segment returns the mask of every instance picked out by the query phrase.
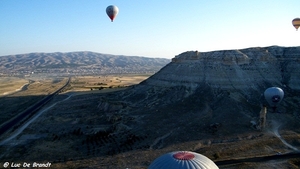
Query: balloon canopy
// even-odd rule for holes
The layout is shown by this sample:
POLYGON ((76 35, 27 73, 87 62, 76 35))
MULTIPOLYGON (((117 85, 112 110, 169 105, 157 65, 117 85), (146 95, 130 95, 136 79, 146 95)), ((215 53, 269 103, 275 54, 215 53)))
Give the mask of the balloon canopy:
POLYGON ((300 26, 300 18, 296 18, 292 20, 292 23, 293 25, 296 29, 297 31, 300 26))
POLYGON ((117 15, 119 11, 118 7, 113 5, 111 5, 106 8, 106 12, 108 16, 111 20, 112 23, 113 21, 117 15))
POLYGON ((211 160, 205 156, 202 155, 194 152, 186 151, 175 151, 177 152, 173 152, 165 154, 159 157, 152 162, 148 168, 149 169, 218 169, 218 166, 211 160))
POLYGON ((284 96, 284 93, 282 89, 278 87, 271 87, 267 89, 266 89, 264 93, 264 96, 267 102, 268 102, 271 107, 276 107, 282 100, 284 96))

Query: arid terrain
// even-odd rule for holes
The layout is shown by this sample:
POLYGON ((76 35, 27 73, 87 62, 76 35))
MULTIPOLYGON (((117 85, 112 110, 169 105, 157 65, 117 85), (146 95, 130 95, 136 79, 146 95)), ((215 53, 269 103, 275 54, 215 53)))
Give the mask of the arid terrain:
POLYGON ((203 154, 215 162, 221 169, 260 168, 278 168, 295 169, 300 168, 299 150, 300 146, 300 104, 299 55, 300 47, 284 47, 272 46, 264 48, 253 48, 237 50, 206 52, 190 51, 174 57, 170 63, 151 76, 139 74, 131 75, 104 75, 72 76, 69 84, 67 77, 59 78, 31 79, 27 82, 17 78, 18 84, 14 88, 9 86, 12 80, 8 80, 6 85, 11 92, 22 87, 22 90, 0 97, 2 120, 2 125, 7 120, 30 105, 63 86, 67 83, 66 87, 30 118, 0 137, 0 167, 7 162, 23 163, 28 162, 51 163, 52 168, 79 168, 146 169, 154 159, 170 151, 187 150, 203 154), (257 129, 262 104, 267 104, 263 95, 264 90, 272 86, 282 87, 285 97, 275 110, 267 105, 266 126, 261 130, 257 129), (28 84, 24 89, 23 84, 28 84))
POLYGON ((27 79, 14 77, 2 77, 0 80, 0 92, 1 96, 10 94, 18 91, 22 89, 25 85, 29 83, 29 81, 27 79))
MULTIPOLYGON (((238 114, 234 117, 234 112, 223 119, 223 124, 218 127, 211 126, 216 120, 212 120, 212 113, 205 104, 198 101, 176 103, 171 106, 153 104, 146 107, 134 107, 134 103, 128 107, 124 101, 118 99, 120 95, 128 94, 134 87, 124 88, 120 91, 114 91, 115 87, 99 90, 93 90, 99 87, 97 83, 107 82, 107 86, 114 86, 119 83, 119 79, 124 79, 123 85, 136 84, 145 76, 135 76, 84 77, 73 77, 68 90, 58 95, 49 103, 43 107, 43 113, 18 135, 7 143, 1 146, 1 166, 5 161, 14 162, 51 162, 53 168, 146 168, 157 157, 167 152, 179 150, 188 150, 197 152, 207 156, 218 164, 218 161, 284 154, 295 151, 283 143, 275 134, 276 127, 280 126, 278 132, 286 141, 298 150, 300 146, 299 124, 292 124, 286 125, 285 119, 290 119, 289 115, 274 113, 268 114, 268 127, 262 131, 258 131, 251 127, 250 122, 239 126, 239 128, 221 126, 233 118, 240 118, 243 122, 243 117, 238 114)), ((252 161, 235 164, 220 165, 219 168, 273 168, 274 166, 282 168, 299 168, 300 160, 296 158, 283 159, 258 162, 252 161)), ((2 104, 4 99, 21 97, 25 100, 36 93, 40 94, 49 92, 48 88, 43 86, 53 86, 60 87, 63 83, 63 79, 59 81, 46 79, 30 83, 26 90, 0 98, 2 104)), ((11 100, 6 106, 2 105, 3 110, 7 108, 9 104, 14 104, 15 100, 11 100)), ((224 112, 235 111, 228 107, 222 107, 224 112)), ((2 141, 18 130, 1 137, 2 141)), ((259 112, 259 107, 253 107, 254 112, 259 112)), ((224 104, 230 104, 223 99, 224 104)), ((160 94, 168 95, 168 92, 160 94)))

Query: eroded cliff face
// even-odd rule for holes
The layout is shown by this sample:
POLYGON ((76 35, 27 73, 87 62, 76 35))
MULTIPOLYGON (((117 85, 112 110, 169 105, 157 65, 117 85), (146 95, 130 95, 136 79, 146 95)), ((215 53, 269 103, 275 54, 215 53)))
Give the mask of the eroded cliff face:
POLYGON ((237 90, 246 91, 249 89, 259 90, 259 88, 268 85, 288 87, 294 89, 300 89, 300 47, 286 47, 270 46, 272 47, 254 48, 250 48, 238 50, 229 50, 206 52, 191 51, 182 53, 174 57, 170 63, 146 81, 147 85, 160 86, 185 86, 194 90, 202 84, 206 84, 214 88, 218 88, 228 90, 237 90))
MULTIPOLYGON (((287 108, 296 109, 300 108, 299 100, 300 86, 300 47, 284 47, 273 46, 269 47, 264 47, 250 48, 238 50, 229 50, 206 52, 189 51, 176 56, 172 60, 169 64, 164 67, 158 72, 138 85, 132 87, 125 91, 120 93, 120 100, 124 101, 137 107, 154 108, 158 106, 165 106, 169 107, 173 104, 177 105, 185 102, 189 105, 197 105, 203 109, 206 105, 212 109, 227 106, 230 102, 234 102, 233 106, 247 114, 255 113, 259 112, 261 104, 267 104, 262 94, 269 87, 276 86, 282 88, 285 93, 285 99, 280 105, 287 108), (221 102, 222 98, 226 100, 226 104, 221 102), (258 110, 249 110, 253 108, 258 110)), ((289 110, 281 110, 285 112, 289 110)), ((220 109, 221 113, 224 110, 220 109)))

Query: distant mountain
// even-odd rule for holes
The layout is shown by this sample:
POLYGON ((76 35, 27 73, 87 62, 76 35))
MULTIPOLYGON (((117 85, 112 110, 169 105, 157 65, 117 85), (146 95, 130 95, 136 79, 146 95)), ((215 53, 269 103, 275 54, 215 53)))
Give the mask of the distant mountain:
POLYGON ((4 74, 17 73, 63 73, 76 74, 109 73, 136 73, 155 72, 171 61, 169 59, 159 58, 153 58, 134 56, 113 55, 90 52, 75 52, 63 53, 58 52, 54 53, 34 53, 14 55, 2 56, 0 58, 0 73, 4 74))

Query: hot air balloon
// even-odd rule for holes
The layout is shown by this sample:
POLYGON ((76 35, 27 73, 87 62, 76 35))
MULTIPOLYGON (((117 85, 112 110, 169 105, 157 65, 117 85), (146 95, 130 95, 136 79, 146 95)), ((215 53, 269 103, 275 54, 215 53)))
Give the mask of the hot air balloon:
POLYGON ((275 110, 277 106, 282 100, 284 96, 284 93, 282 89, 278 87, 271 87, 267 89, 266 89, 264 93, 264 96, 266 100, 273 109, 275 112, 275 110))
POLYGON ((113 21, 117 15, 119 11, 118 7, 113 5, 111 5, 106 8, 106 12, 109 17, 111 20, 112 23, 113 21))
POLYGON ((300 18, 296 18, 292 20, 292 23, 293 25, 296 29, 297 31, 300 26, 300 18))
POLYGON ((200 154, 194 152, 186 151, 175 151, 177 152, 173 152, 165 154, 159 157, 152 162, 148 168, 149 169, 219 169, 218 167, 213 161, 206 157, 200 154))

